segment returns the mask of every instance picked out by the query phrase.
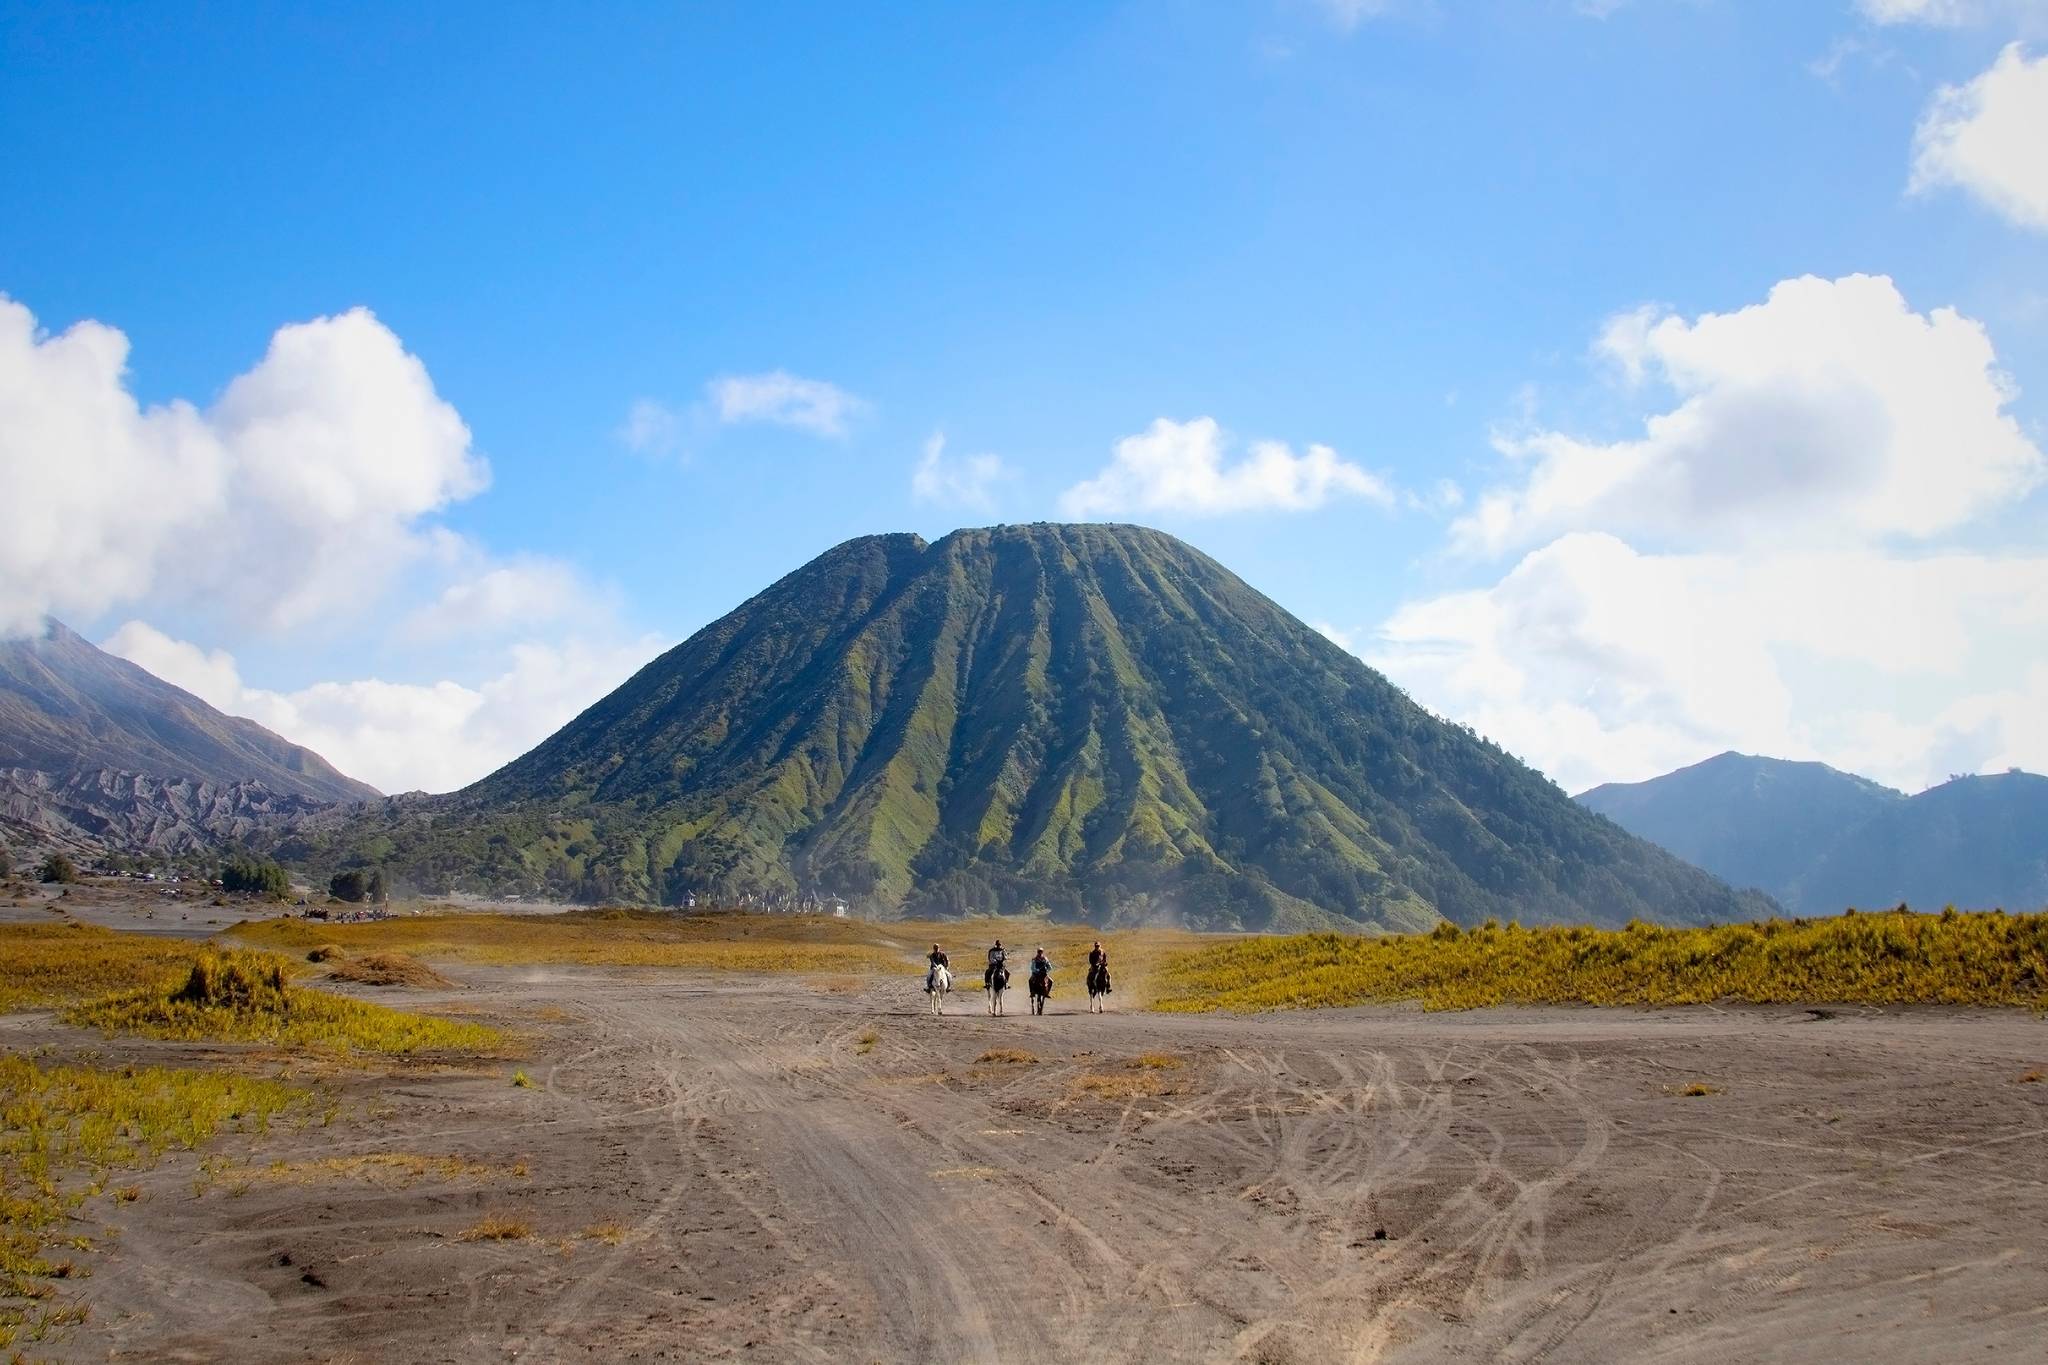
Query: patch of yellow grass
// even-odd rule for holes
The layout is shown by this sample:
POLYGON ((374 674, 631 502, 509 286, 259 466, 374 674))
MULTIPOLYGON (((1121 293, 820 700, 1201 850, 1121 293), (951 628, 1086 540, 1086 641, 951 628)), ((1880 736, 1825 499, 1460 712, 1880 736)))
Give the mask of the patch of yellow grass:
POLYGON ((203 950, 201 944, 152 935, 122 933, 72 922, 59 924, 0 925, 0 1013, 39 1005, 61 1003, 156 982, 181 971, 203 950))
POLYGON ((350 952, 384 948, 427 957, 455 958, 497 965, 544 964, 681 968, 745 973, 786 972, 855 976, 904 971, 906 955, 844 932, 859 922, 802 916, 750 916, 608 909, 537 915, 443 914, 399 917, 356 924, 325 924, 286 919, 252 922, 231 930, 236 936, 264 946, 296 951, 331 940, 350 952))
POLYGON ((1704 1082, 1694 1081, 1678 1089, 1676 1093, 1682 1097, 1707 1097, 1721 1093, 1721 1088, 1704 1082))
POLYGON ((191 963, 182 982, 162 983, 116 994, 67 1009, 65 1021, 83 1026, 169 1039, 265 1043, 292 1046, 323 1046, 356 1053, 400 1055, 432 1050, 478 1052, 497 1050, 506 1040, 492 1028, 404 1012, 294 985, 288 979, 289 963, 272 954, 241 950, 206 951, 191 963))
POLYGON ((2023 1084, 2040 1083, 2048 1079, 2048 1073, 2039 1068, 2034 1068, 2023 1074, 2018 1078, 2016 1083, 2023 1084))
POLYGON ((1158 1096, 1167 1093, 1169 1088, 1161 1077, 1151 1072, 1123 1073, 1084 1073, 1069 1082, 1069 1098, 1087 1098, 1119 1102, 1158 1096))
POLYGON ((524 1240, 532 1236, 532 1229, 529 1223, 521 1219, 497 1215, 488 1215, 458 1235, 457 1240, 467 1242, 524 1240))
POLYGON ((879 1035, 875 1030, 870 1029, 863 1032, 857 1039, 857 1054, 865 1055, 871 1052, 879 1041, 879 1035))
MULTIPOLYGON (((278 1116, 310 1113, 312 1092, 284 1083, 215 1072, 129 1067, 114 1069, 43 1065, 20 1055, 0 1054, 0 1349, 24 1337, 35 1341, 79 1318, 75 1309, 54 1305, 52 1281, 74 1277, 82 1268, 46 1253, 88 1199, 106 1189, 111 1171, 147 1165, 170 1148, 194 1148, 227 1128, 261 1132, 278 1116)), ((140 1198, 140 1187, 126 1186, 113 1191, 117 1202, 140 1198)))
POLYGON ((2048 914, 1958 913, 1929 915, 1899 911, 1673 930, 1635 922, 1624 929, 1486 927, 1462 932, 1447 924, 1428 934, 1366 938, 1327 934, 1239 940, 1187 953, 1163 967, 1157 1009, 1184 1011, 1340 1006, 1370 1002, 1415 1001, 1432 1010, 1504 1004, 1668 1005, 1734 1000, 1756 1003, 1829 1002, 2048 1006, 2048 914))
POLYGON ((962 965, 956 982, 965 989, 978 989, 981 951, 999 937, 1024 957, 1041 945, 1076 987, 1084 980, 1086 952, 1098 937, 1110 953, 1116 1002, 1133 1008, 1149 1000, 1155 968, 1167 955, 1222 938, 1171 930, 1102 931, 1024 919, 880 922, 838 917, 611 909, 516 915, 428 911, 351 925, 284 919, 250 922, 227 931, 248 942, 298 955, 328 943, 352 953, 382 948, 434 959, 457 959, 501 965, 568 965, 662 967, 750 973, 795 972, 819 978, 818 988, 838 992, 881 974, 922 980, 922 953, 934 940, 948 945, 962 965))
POLYGON ((534 1088, 534 1083, 530 1076, 522 1069, 516 1069, 511 1079, 511 1084, 518 1088, 534 1088))
POLYGON ((1153 1052, 1142 1054, 1130 1061, 1129 1065, 1135 1069, 1154 1070, 1178 1070, 1184 1065, 1183 1059, 1169 1054, 1153 1052))
POLYGON ((621 1223, 615 1220, 606 1220, 587 1227, 581 1235, 587 1240, 596 1240, 612 1246, 618 1246, 625 1238, 629 1230, 621 1223))
POLYGON ((1007 1048, 987 1050, 975 1059, 977 1064, 1026 1065, 1036 1064, 1039 1060, 1036 1055, 1023 1049, 1007 1048))

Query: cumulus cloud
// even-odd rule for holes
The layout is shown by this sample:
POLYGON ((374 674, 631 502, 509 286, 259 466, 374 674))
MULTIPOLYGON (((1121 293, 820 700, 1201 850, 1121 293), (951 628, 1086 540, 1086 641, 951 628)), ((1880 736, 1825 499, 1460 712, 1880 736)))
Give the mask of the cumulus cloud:
POLYGON ((1337 455, 1329 446, 1315 444, 1298 456, 1285 442, 1256 441, 1244 457, 1226 465, 1224 435, 1215 421, 1206 417, 1183 423, 1160 417, 1144 432, 1117 441, 1110 465, 1095 477, 1068 488, 1061 498, 1062 514, 1076 518, 1137 512, 1172 512, 1203 515, 1259 510, 1311 511, 1338 497, 1356 497, 1390 507, 1395 495, 1383 480, 1337 455))
POLYGON ((926 442, 920 459, 912 474, 912 493, 916 501, 988 511, 993 509, 993 487, 1010 472, 998 456, 986 453, 954 458, 946 458, 944 434, 934 433, 926 442))
POLYGON ((719 377, 706 384, 706 396, 718 421, 729 424, 762 422, 806 431, 821 437, 844 438, 851 422, 867 409, 864 400, 828 382, 800 377, 781 370, 761 374, 719 377))
POLYGON ((1964 190, 2018 226, 2048 232, 2048 124, 2048 56, 2029 59, 2019 42, 2007 45, 1992 66, 1967 84, 1939 89, 1917 127, 1910 188, 1916 193, 1949 186, 1964 190))
POLYGON ((1574 790, 1605 780, 1640 780, 1730 748, 1793 758, 1819 758, 1914 791, 1953 772, 2040 763, 2048 751, 2041 710, 2030 703, 2040 683, 2039 641, 2048 637, 2048 557, 1947 553, 1907 559, 1869 550, 1645 554, 1612 535, 1574 532, 1530 553, 1494 586, 1410 602, 1394 614, 1361 653, 1432 708, 1473 724, 1574 790))
POLYGON ((246 717, 321 754, 340 770, 389 792, 412 790, 448 791, 470 783, 523 753, 614 688, 666 646, 655 636, 619 643, 572 638, 555 644, 524 642, 509 649, 498 673, 475 685, 446 680, 427 683, 391 682, 375 678, 321 683, 287 693, 244 686, 232 656, 177 640, 140 621, 129 621, 113 634, 103 647, 192 692, 223 711, 246 717))
POLYGON ((1605 780, 1639 780, 1729 749, 1825 761, 1914 791, 1955 772, 2047 766, 2048 551, 1982 549, 1973 529, 2041 484, 2043 457, 2006 411, 2017 396, 1981 326, 1946 309, 1914 313, 1887 279, 1785 281, 1761 305, 1689 321, 1652 309, 1623 315, 1606 326, 1595 352, 1623 389, 1660 408, 1638 439, 1606 443, 1550 430, 1499 442, 1518 476, 1453 525, 1453 544, 1469 551, 1516 550, 1515 562, 1497 582, 1403 604, 1358 651, 1438 712, 1472 724, 1574 790, 1605 780))
POLYGON ((1609 443, 1551 430, 1500 438, 1496 446, 1520 468, 1518 482, 1490 490, 1453 526, 1454 542, 1465 551, 1496 553, 1569 531, 1588 528, 1703 545, 1735 539, 1773 543, 1788 535, 1861 541, 1885 535, 1926 539, 2035 487, 2043 476, 2043 456, 2007 409, 2016 395, 1982 326, 1947 307, 1916 313, 1887 277, 1853 276, 1831 281, 1808 277, 1779 283, 1762 304, 1691 320, 1653 310, 1625 314, 1608 325, 1595 350, 1631 383, 1660 382, 1677 398, 1676 406, 1648 418, 1640 437, 1609 443))
POLYGON ((489 474, 457 412, 437 395, 424 365, 364 308, 280 328, 258 365, 232 380, 208 409, 181 399, 145 408, 127 387, 128 340, 117 328, 86 320, 54 336, 41 332, 27 307, 0 296, 0 632, 33 630, 46 613, 93 615, 113 605, 161 595, 203 599, 252 626, 286 628, 361 605, 407 564, 448 548, 448 537, 425 519, 486 486, 489 474))

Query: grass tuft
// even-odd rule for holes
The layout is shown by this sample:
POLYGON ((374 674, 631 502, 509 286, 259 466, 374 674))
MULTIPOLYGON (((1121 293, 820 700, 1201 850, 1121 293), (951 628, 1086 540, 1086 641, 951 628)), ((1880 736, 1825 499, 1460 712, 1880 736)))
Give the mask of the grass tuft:
POLYGON ((976 1064, 1027 1065, 1035 1064, 1040 1060, 1036 1055, 1026 1050, 1011 1048, 1000 1048, 986 1051, 976 1058, 976 1064))
POLYGON ((534 1088, 534 1083, 530 1076, 522 1069, 517 1069, 510 1080, 512 1085, 519 1088, 534 1088))
POLYGON ((204 952, 191 964, 182 982, 138 988, 72 1007, 63 1016, 70 1023, 157 1038, 332 1047, 352 1052, 401 1055, 430 1050, 477 1052, 496 1050, 505 1040, 491 1028, 403 1012, 294 985, 288 980, 286 961, 272 954, 237 949, 204 952))
POLYGON ((1721 1088, 1704 1082, 1694 1081, 1679 1089, 1678 1094, 1683 1097, 1708 1097, 1721 1093, 1721 1088))
POLYGON ((1896 912, 1679 929, 1633 923, 1624 929, 1485 927, 1472 931, 1369 938, 1324 934, 1231 941, 1184 954, 1162 966, 1159 1010, 1258 1010, 1417 1000, 1427 1009, 1457 1009, 1506 1004, 1672 1005, 1734 1000, 1760 1004, 1822 1002, 2048 1006, 2048 914, 2008 915, 1997 912, 1930 915, 1896 912))
POLYGON ((532 1229, 529 1223, 521 1219, 496 1215, 488 1215, 458 1235, 457 1240, 467 1242, 524 1240, 532 1236, 532 1229))

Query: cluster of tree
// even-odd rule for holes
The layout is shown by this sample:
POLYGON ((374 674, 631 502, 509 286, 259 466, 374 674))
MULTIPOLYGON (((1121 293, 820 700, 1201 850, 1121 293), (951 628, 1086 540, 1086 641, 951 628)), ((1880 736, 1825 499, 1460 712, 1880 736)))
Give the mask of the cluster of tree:
POLYGON ((11 855, 4 845, 0 845, 0 879, 4 879, 10 876, 12 871, 11 855))
POLYGON ((219 874, 224 890, 246 892, 282 898, 289 894, 290 886, 288 875, 283 868, 274 862, 251 857, 231 856, 222 862, 219 874))
POLYGON ((350 869, 337 874, 330 880, 329 893, 335 898, 349 903, 380 902, 388 899, 385 877, 381 869, 350 869))
POLYGON ((66 884, 75 883, 78 879, 77 869, 70 859, 62 853, 53 852, 44 859, 39 871, 40 880, 45 883, 54 884, 66 884))

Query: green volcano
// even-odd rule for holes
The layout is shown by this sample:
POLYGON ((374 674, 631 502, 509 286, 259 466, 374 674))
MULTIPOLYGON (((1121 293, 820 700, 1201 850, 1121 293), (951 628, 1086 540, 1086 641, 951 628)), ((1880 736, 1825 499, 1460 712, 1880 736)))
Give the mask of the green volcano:
POLYGON ((784 903, 808 896, 845 898, 862 913, 938 915, 1037 910, 1100 922, 1163 918, 1209 927, 1426 927, 1437 919, 1622 922, 1635 916, 1680 923, 1743 918, 1764 907, 1591 813, 1500 748, 1429 714, 1388 681, 1188 545, 1153 530, 1109 525, 1035 525, 959 531, 932 545, 910 534, 858 538, 824 554, 659 658, 530 753, 457 794, 392 801, 349 823, 305 832, 290 851, 310 862, 377 861, 423 886, 679 903, 693 895, 784 903))

